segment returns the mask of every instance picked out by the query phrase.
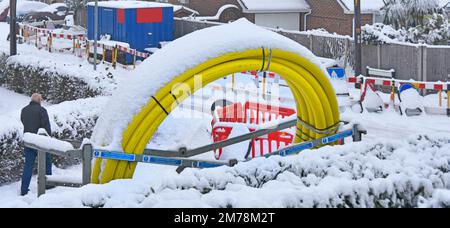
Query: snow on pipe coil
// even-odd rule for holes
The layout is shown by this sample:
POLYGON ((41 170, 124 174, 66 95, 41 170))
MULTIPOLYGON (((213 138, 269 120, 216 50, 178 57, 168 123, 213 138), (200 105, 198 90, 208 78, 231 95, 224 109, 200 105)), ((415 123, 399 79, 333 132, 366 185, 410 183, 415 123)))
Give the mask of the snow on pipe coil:
MULTIPOLYGON (((175 102, 181 103, 187 96, 183 95, 175 101, 171 92, 174 85, 183 82, 195 88, 193 79, 195 75, 202 75, 202 85, 206 85, 229 74, 250 70, 261 70, 262 50, 250 50, 240 53, 231 53, 211 60, 192 69, 181 75, 161 89, 133 119, 123 134, 122 146, 125 153, 142 154, 148 142, 159 126, 167 116, 166 112, 171 112, 175 102)), ((272 60, 268 70, 280 74, 287 82, 297 102, 298 115, 301 120, 318 129, 325 129, 334 126, 339 120, 338 107, 334 91, 326 76, 319 68, 304 58, 293 53, 277 50, 273 50, 272 60)), ((93 183, 107 183, 115 179, 132 178, 137 163, 108 160, 101 171, 101 162, 99 158, 94 166, 93 183)), ((312 132, 299 123, 297 127, 297 136, 296 141, 310 140, 325 136, 312 132)), ((196 91, 192 90, 191 94, 196 91)))

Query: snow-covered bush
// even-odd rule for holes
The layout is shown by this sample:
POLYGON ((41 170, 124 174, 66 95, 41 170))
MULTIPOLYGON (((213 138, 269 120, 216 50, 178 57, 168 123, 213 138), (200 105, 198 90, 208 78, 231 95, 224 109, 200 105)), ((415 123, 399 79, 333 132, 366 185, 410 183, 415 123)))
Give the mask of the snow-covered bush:
POLYGON ((0 51, 0 83, 1 85, 2 78, 4 74, 5 70, 6 63, 7 59, 7 55, 5 53, 1 53, 0 51))
POLYGON ((424 24, 425 18, 428 15, 436 13, 442 13, 444 9, 440 8, 438 0, 384 0, 385 5, 383 8, 385 15, 385 24, 393 25, 396 29, 403 28, 415 27, 424 24))
POLYGON ((12 63, 8 62, 7 56, 3 55, 0 59, 0 84, 15 92, 32 95, 32 93, 39 92, 45 95, 46 100, 53 103, 57 103, 84 98, 94 97, 103 94, 103 89, 89 86, 87 82, 75 77, 54 71, 50 71, 44 68, 36 67, 30 65, 17 63, 17 62, 12 63))
POLYGON ((179 175, 171 169, 162 169, 158 167, 140 167, 144 169, 131 180, 117 180, 105 185, 91 185, 70 191, 49 193, 33 202, 30 206, 57 207, 63 205, 67 207, 221 207, 266 207, 270 208, 287 207, 338 207, 346 208, 373 207, 377 208, 396 207, 450 207, 450 135, 439 135, 433 136, 419 135, 410 137, 407 141, 371 140, 339 146, 306 151, 297 156, 264 158, 256 159, 246 163, 241 163, 234 167, 224 167, 204 170, 188 169, 179 175))
POLYGON ((379 23, 371 25, 366 25, 362 27, 362 37, 363 41, 372 44, 380 44, 394 42, 405 42, 418 44, 420 43, 432 45, 450 45, 450 24, 447 18, 441 14, 433 14, 425 16, 424 24, 406 29, 403 28, 399 29, 394 29, 392 26, 379 23))
MULTIPOLYGON (((80 140, 84 138, 89 138, 91 134, 99 114, 106 102, 107 97, 99 97, 66 102, 52 106, 48 108, 49 115, 53 133, 53 137, 61 139, 75 139, 80 140)), ((11 182, 20 178, 24 160, 23 156, 22 135, 23 127, 18 118, 4 117, 0 117, 1 126, 0 131, 0 184, 11 182)), ((62 167, 76 163, 76 160, 66 159, 58 157, 54 157, 54 161, 57 166, 62 167)))
POLYGON ((392 41, 405 42, 407 41, 407 31, 401 29, 397 30, 392 27, 393 26, 383 24, 381 23, 376 23, 372 25, 366 25, 362 27, 362 37, 363 41, 372 44, 380 44, 392 42, 392 41))
POLYGON ((450 24, 447 16, 444 11, 440 6, 438 0, 384 0, 385 4, 383 11, 385 15, 385 19, 384 24, 367 25, 363 27, 363 41, 374 44, 393 42, 392 41, 416 43, 423 43, 432 45, 437 44, 441 44, 446 45, 450 44, 450 24))
POLYGON ((440 44, 445 45, 450 45, 450 24, 447 18, 442 14, 432 14, 425 17, 423 25, 421 25, 408 29, 408 41, 415 43, 440 44))

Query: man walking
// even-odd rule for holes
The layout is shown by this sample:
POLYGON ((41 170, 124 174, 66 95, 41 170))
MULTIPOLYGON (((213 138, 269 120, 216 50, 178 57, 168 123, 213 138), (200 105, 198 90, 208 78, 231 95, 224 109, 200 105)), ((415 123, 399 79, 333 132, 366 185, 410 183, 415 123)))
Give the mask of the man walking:
MULTIPOLYGON (((51 135, 51 130, 48 113, 46 109, 41 106, 43 99, 41 94, 34 93, 31 98, 31 102, 27 106, 22 109, 21 116, 21 120, 24 126, 24 133, 30 133, 37 134, 39 129, 42 128, 46 130, 47 134, 51 135)), ((34 163, 38 153, 36 150, 29 148, 24 147, 25 163, 22 178, 21 193, 22 197, 28 193, 31 179, 33 173, 34 163)), ((52 175, 52 167, 51 156, 47 153, 46 162, 46 175, 52 175)))

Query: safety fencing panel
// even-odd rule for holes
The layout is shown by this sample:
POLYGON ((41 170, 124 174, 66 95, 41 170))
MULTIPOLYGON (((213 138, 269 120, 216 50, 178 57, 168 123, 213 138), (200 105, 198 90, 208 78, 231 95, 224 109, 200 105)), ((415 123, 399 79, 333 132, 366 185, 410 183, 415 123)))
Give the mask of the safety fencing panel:
POLYGON ((424 69, 426 69, 424 72, 424 79, 427 81, 450 81, 450 46, 427 46, 424 53, 424 69))

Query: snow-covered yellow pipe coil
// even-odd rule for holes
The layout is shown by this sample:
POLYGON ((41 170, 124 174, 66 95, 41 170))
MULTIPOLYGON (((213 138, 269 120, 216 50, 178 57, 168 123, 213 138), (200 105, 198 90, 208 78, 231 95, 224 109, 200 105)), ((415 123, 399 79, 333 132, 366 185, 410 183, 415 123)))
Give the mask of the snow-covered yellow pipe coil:
MULTIPOLYGON (((264 69, 281 75, 287 82, 297 103, 298 116, 300 120, 298 125, 296 142, 320 138, 324 136, 310 130, 304 126, 305 122, 317 129, 327 129, 336 125, 339 121, 339 114, 337 100, 333 89, 327 77, 319 66, 315 65, 309 60, 295 53, 276 49, 272 50, 265 48, 230 53, 209 60, 183 73, 167 84, 154 95, 133 119, 123 134, 122 147, 125 153, 142 154, 150 139, 167 116, 166 111, 170 113, 176 105, 188 97, 188 94, 182 94, 170 93, 181 83, 189 85, 191 89, 190 94, 194 93, 198 86, 194 86, 194 76, 199 75, 202 80, 201 86, 204 86, 227 75, 243 71, 264 69), (154 100, 156 99, 165 110, 154 100), (176 102, 173 95, 177 98, 176 102)), ((96 159, 92 177, 92 183, 106 183, 116 179, 132 178, 136 167, 136 163, 108 160, 103 165, 101 159, 96 159)))

